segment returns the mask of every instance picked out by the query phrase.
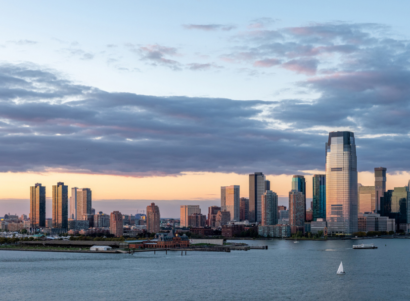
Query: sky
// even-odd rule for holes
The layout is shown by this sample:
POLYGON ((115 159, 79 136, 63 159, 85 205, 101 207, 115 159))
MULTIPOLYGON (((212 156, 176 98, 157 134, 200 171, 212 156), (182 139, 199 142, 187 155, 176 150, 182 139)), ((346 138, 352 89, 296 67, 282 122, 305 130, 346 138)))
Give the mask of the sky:
MULTIPOLYGON (((305 1, 118 1, 0 1, 0 217, 5 213, 29 214, 29 186, 39 182, 47 187, 47 196, 51 197, 51 186, 61 181, 72 187, 87 187, 93 190, 93 208, 108 213, 116 209, 128 214, 144 209, 151 202, 159 203, 162 217, 179 217, 179 204, 200 204, 203 211, 210 205, 219 205, 220 186, 240 185, 243 198, 248 196, 248 173, 263 172, 271 182, 271 187, 280 197, 280 203, 286 205, 292 175, 301 174, 307 177, 307 198, 311 198, 311 176, 325 170, 325 144, 329 131, 347 130, 355 132, 358 160, 359 182, 364 185, 374 185, 373 169, 379 166, 387 167, 389 188, 408 185, 410 162, 406 159, 410 144, 408 120, 410 109, 410 54, 408 14, 410 3, 402 1, 377 2, 371 1, 310 1, 308 6, 305 1)), ((48 203, 48 216, 52 207, 48 203)))

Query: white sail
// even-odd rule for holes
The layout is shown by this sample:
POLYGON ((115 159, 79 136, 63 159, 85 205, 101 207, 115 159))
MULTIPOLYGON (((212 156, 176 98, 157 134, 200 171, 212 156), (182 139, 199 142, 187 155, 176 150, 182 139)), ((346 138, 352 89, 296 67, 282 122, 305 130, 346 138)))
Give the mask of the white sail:
POLYGON ((342 262, 341 262, 339 267, 337 271, 337 274, 344 274, 345 272, 344 271, 342 262))

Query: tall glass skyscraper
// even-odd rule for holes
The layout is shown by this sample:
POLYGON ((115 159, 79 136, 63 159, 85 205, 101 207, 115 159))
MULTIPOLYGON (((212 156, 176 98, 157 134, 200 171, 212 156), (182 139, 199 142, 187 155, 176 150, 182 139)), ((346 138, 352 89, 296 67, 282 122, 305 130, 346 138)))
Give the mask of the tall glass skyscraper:
POLYGON ((249 175, 249 222, 261 222, 262 218, 261 201, 262 196, 265 192, 265 175, 261 172, 257 172, 249 175))
POLYGON ((46 226, 45 222, 46 218, 46 188, 39 183, 36 183, 35 186, 30 186, 30 227, 33 229, 41 228, 46 226))
POLYGON ((330 132, 328 140, 326 144, 326 218, 328 226, 328 233, 352 234, 353 232, 357 232, 358 214, 358 200, 357 161, 354 133, 345 131, 346 132, 330 132))
POLYGON ((64 185, 64 183, 60 182, 52 187, 52 224, 53 228, 57 228, 66 229, 68 228, 68 186, 64 185))
POLYGON ((313 209, 312 207, 313 215, 313 221, 317 221, 318 218, 323 218, 325 221, 326 217, 326 175, 315 175, 314 174, 312 183, 313 201, 313 209))
POLYGON ((238 185, 234 185, 230 186, 227 186, 221 187, 221 210, 224 211, 229 211, 230 213, 231 220, 239 221, 240 219, 240 186, 238 185))
POLYGON ((306 182, 304 176, 298 175, 294 175, 292 179, 292 190, 302 192, 304 196, 304 207, 303 205, 304 211, 304 218, 306 222, 306 182))
POLYGON ((386 168, 382 167, 377 167, 379 168, 374 168, 375 178, 375 213, 380 213, 381 207, 381 198, 384 197, 384 193, 386 192, 386 168))

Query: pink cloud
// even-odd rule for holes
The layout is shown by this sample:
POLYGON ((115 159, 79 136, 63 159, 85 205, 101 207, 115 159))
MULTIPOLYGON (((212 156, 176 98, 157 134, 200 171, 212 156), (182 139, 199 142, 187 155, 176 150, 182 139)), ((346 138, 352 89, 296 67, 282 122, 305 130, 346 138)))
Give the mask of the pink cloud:
POLYGON ((294 71, 298 73, 309 75, 315 75, 317 70, 318 60, 314 59, 302 59, 298 60, 292 60, 282 64, 282 67, 288 70, 294 71))
POLYGON ((276 59, 262 59, 264 60, 259 60, 254 62, 253 66, 255 67, 259 67, 266 68, 272 67, 280 64, 280 61, 276 59))

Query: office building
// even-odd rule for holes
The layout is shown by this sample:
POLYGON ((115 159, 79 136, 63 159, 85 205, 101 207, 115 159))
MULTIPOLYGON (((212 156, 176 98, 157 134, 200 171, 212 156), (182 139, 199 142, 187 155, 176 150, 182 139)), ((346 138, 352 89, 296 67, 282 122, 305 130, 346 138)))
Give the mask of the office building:
POLYGON ((188 218, 188 216, 193 214, 196 213, 201 213, 201 210, 199 205, 181 205, 180 208, 180 227, 189 227, 188 218))
POLYGON ((208 209, 208 226, 212 228, 215 228, 216 226, 216 217, 218 213, 221 209, 221 207, 215 206, 210 206, 208 209))
POLYGON ((68 187, 62 181, 56 184, 58 185, 53 185, 52 190, 52 222, 53 228, 68 229, 68 187))
POLYGON ((109 227, 110 225, 110 216, 100 211, 99 213, 94 215, 94 227, 102 228, 103 227, 109 227))
POLYGON ((265 177, 263 173, 259 172, 254 173, 249 175, 249 222, 261 222, 262 217, 261 210, 261 202, 262 196, 265 192, 265 177))
POLYGON ((313 176, 312 185, 312 193, 313 197, 312 204, 313 217, 313 221, 316 221, 318 218, 326 220, 326 175, 315 175, 313 176))
POLYGON ((123 234, 123 224, 122 215, 119 211, 115 211, 111 213, 110 218, 110 234, 112 234, 116 237, 121 237, 123 234))
POLYGON ((304 211, 305 221, 306 219, 306 182, 304 176, 300 175, 294 175, 292 179, 292 190, 301 192, 304 196, 304 211))
POLYGON ((262 226, 273 225, 277 224, 278 220, 277 212, 278 202, 278 197, 276 193, 271 191, 272 190, 267 190, 262 196, 262 202, 261 200, 262 210, 262 219, 261 224, 262 226))
POLYGON ((283 238, 290 237, 291 235, 291 229, 289 225, 283 224, 278 224, 276 225, 258 226, 258 234, 261 236, 266 237, 279 238, 283 238))
POLYGON ((278 219, 285 220, 289 220, 289 210, 280 210, 279 212, 278 219))
POLYGON ((357 232, 358 212, 358 197, 357 166, 356 147, 354 133, 345 131, 347 132, 330 132, 326 146, 326 218, 329 234, 350 234, 357 232))
POLYGON ((147 232, 150 233, 156 233, 160 232, 160 212, 159 207, 154 204, 156 203, 151 203, 151 205, 147 206, 147 232))
POLYGON ((269 180, 265 180, 265 191, 270 190, 271 190, 270 181, 269 180))
POLYGON ((91 215, 92 203, 92 193, 90 189, 88 188, 83 188, 81 189, 77 189, 77 219, 81 220, 85 220, 88 219, 88 216, 91 215))
POLYGON ((71 189, 70 204, 69 214, 69 218, 72 219, 76 220, 77 218, 77 187, 75 187, 71 189))
POLYGON ((410 224, 410 194, 408 186, 403 187, 395 187, 394 190, 388 190, 381 199, 381 215, 386 216, 394 220, 395 218, 396 230, 399 230, 402 225, 406 224, 410 224))
POLYGON ((240 219, 240 210, 239 206, 240 192, 240 186, 236 185, 231 185, 233 186, 229 186, 221 187, 221 210, 224 211, 229 211, 232 220, 239 221, 240 219))
POLYGON ((292 190, 289 194, 289 226, 290 224, 292 234, 294 234, 298 232, 303 232, 304 230, 305 216, 304 198, 304 194, 300 191, 292 190))
POLYGON ((216 219, 215 226, 216 228, 221 227, 228 224, 231 219, 229 211, 218 211, 217 216, 216 214, 216 219))
POLYGON ((247 198, 242 198, 244 197, 240 198, 240 221, 250 220, 249 219, 249 199, 247 198))
POLYGON ((309 224, 311 224, 311 231, 309 231, 313 234, 317 234, 320 232, 322 232, 323 236, 325 234, 327 225, 326 221, 322 218, 319 218, 315 221, 313 221, 309 224))
POLYGON ((313 211, 311 209, 307 209, 309 210, 306 210, 306 217, 305 221, 307 222, 311 222, 313 219, 313 211))
POLYGON ((34 185, 36 186, 31 186, 30 189, 30 227, 34 229, 45 227, 46 215, 46 188, 39 183, 34 185))
POLYGON ((380 216, 380 214, 370 213, 367 213, 363 214, 359 214, 358 221, 358 231, 365 232, 374 231, 389 232, 391 231, 396 232, 395 219, 390 219, 389 217, 385 216, 380 216))
POLYGON ((205 227, 206 225, 206 216, 199 213, 195 213, 193 214, 188 216, 188 226, 191 227, 197 228, 198 227, 205 227))
POLYGON ((386 192, 386 168, 382 167, 376 167, 378 168, 374 168, 375 180, 375 211, 373 212, 379 213, 381 209, 381 198, 384 197, 384 193, 386 192))
POLYGON ((359 184, 358 188, 359 192, 358 201, 358 209, 359 214, 370 213, 375 213, 376 211, 376 193, 375 186, 363 186, 359 184))

